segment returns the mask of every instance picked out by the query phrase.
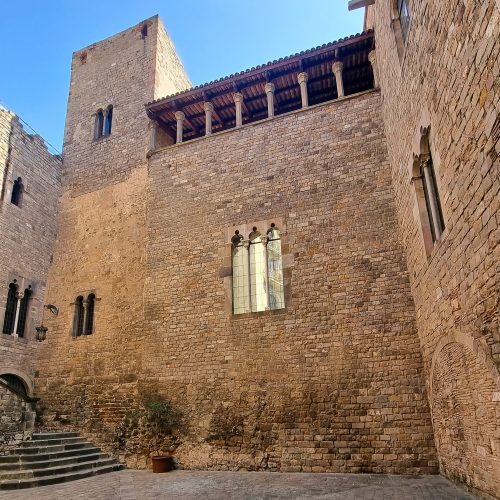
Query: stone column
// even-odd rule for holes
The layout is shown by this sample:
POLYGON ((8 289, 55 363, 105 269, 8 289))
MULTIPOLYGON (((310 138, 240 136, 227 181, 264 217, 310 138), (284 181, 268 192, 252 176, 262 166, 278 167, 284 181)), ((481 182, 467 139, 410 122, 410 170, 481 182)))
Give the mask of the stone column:
POLYGON ((149 125, 150 129, 150 150, 152 151, 156 150, 156 146, 157 128, 158 127, 157 123, 151 120, 149 125))
POLYGON ((433 173, 431 173, 428 161, 423 162, 423 181, 425 184, 426 190, 428 194, 428 199, 430 207, 430 212, 429 216, 432 220, 432 224, 434 228, 435 238, 437 240, 439 240, 442 234, 441 219, 440 221, 439 210, 437 203, 437 194, 434 189, 434 184, 431 177, 433 173))
POLYGON ((236 127, 238 127, 242 126, 242 108, 243 96, 241 93, 237 92, 233 94, 233 98, 235 103, 236 113, 236 127))
POLYGON ((213 104, 209 102, 204 102, 204 107, 206 122, 205 131, 205 135, 211 135, 212 133, 212 114, 214 110, 213 104))
POLYGON ((379 77, 377 59, 375 50, 373 50, 369 52, 368 57, 372 67, 374 78, 374 87, 377 88, 379 87, 379 77))
POLYGON ((88 317, 87 319, 88 311, 88 299, 84 299, 83 302, 83 307, 84 311, 83 316, 83 322, 82 335, 86 335, 87 333, 87 323, 88 317))
POLYGON ((176 143, 182 143, 183 139, 183 123, 185 116, 185 114, 181 111, 177 111, 176 113, 175 111, 175 116, 177 124, 177 132, 176 143))
POLYGON ((307 87, 308 75, 306 72, 302 72, 298 74, 298 82, 300 86, 302 105, 303 108, 308 106, 308 91, 307 87))
POLYGON ((24 297, 24 292, 21 292, 17 291, 15 297, 16 295, 16 308, 14 324, 13 329, 12 336, 17 337, 17 329, 19 317, 20 309, 20 305, 21 301, 24 297))
POLYGON ((275 85, 272 83, 268 82, 265 86, 265 91, 267 96, 268 112, 268 117, 270 117, 274 116, 274 97, 275 85))
POLYGON ((338 97, 344 97, 345 94, 344 91, 342 75, 343 68, 343 64, 341 61, 337 61, 333 63, 332 68, 334 74, 336 79, 336 82, 338 97))

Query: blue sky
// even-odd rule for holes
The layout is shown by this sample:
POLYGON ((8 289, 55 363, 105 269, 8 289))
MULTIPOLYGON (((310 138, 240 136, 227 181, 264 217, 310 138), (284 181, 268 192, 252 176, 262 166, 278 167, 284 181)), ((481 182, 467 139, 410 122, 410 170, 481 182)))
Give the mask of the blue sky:
POLYGON ((348 12, 346 0, 131 0, 2 0, 0 10, 2 28, 0 32, 0 60, 2 71, 0 82, 0 103, 17 113, 57 149, 61 150, 68 91, 71 56, 72 52, 114 34, 158 13, 161 17, 194 86, 208 81, 361 31, 363 20, 363 10, 348 12))

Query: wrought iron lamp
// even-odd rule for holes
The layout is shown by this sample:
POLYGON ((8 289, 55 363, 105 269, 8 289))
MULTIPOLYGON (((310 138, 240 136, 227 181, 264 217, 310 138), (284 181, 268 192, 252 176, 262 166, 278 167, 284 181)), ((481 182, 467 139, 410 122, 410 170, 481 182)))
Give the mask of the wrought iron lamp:
MULTIPOLYGON (((41 325, 35 328, 36 332, 35 337, 37 341, 42 342, 46 339, 48 328, 43 325, 43 311, 42 313, 42 321, 41 325)), ((48 309, 51 313, 57 316, 59 312, 58 308, 54 305, 52 304, 48 304, 43 306, 44 309, 48 309)))

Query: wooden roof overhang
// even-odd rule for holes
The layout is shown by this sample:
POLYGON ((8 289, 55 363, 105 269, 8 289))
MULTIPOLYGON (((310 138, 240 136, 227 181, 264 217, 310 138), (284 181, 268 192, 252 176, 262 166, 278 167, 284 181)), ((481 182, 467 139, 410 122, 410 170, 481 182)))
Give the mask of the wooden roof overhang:
POLYGON ((275 86, 275 114, 281 114, 301 108, 300 87, 297 80, 298 74, 306 71, 308 75, 308 94, 310 106, 338 98, 335 79, 332 69, 333 61, 343 61, 343 79, 345 96, 373 88, 373 72, 367 55, 374 47, 374 35, 372 30, 356 35, 312 49, 233 75, 146 104, 146 110, 149 117, 155 121, 174 139, 176 132, 175 111, 183 111, 185 115, 184 124, 184 141, 196 138, 205 134, 205 119, 204 102, 210 102, 214 105, 212 132, 216 133, 235 126, 236 114, 233 93, 240 92, 243 96, 243 124, 267 118, 267 99, 264 89, 266 82, 272 82, 275 86))

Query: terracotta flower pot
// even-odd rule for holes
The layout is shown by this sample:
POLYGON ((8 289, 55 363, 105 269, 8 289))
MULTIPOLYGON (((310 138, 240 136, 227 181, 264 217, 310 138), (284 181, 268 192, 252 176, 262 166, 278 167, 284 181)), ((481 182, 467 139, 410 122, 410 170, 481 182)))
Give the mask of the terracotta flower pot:
POLYGON ((152 467, 153 473, 158 473, 169 472, 175 468, 174 457, 168 455, 164 456, 152 456, 152 467))

